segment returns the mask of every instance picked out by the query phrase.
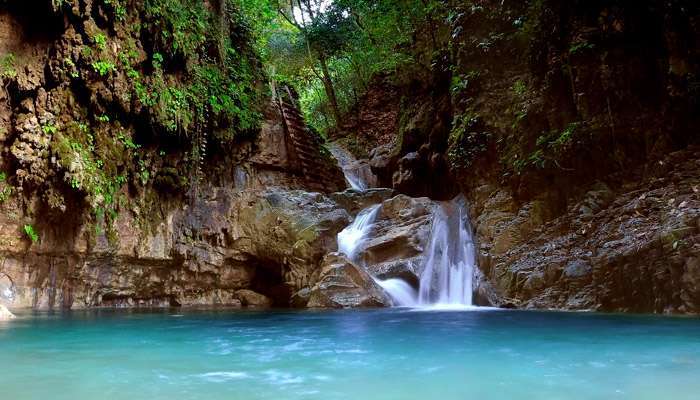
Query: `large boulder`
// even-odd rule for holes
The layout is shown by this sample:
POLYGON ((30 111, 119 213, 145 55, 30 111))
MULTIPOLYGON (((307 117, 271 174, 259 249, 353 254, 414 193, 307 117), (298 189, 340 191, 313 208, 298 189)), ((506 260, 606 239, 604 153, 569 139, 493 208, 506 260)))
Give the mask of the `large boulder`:
POLYGON ((320 277, 318 282, 312 289, 307 306, 313 308, 383 307, 391 305, 391 301, 370 275, 345 257, 337 253, 331 253, 324 258, 320 277))
POLYGON ((242 306, 249 307, 271 307, 272 303, 271 299, 266 296, 251 290, 247 289, 244 289, 236 291, 236 295, 240 301, 242 306))
POLYGON ((330 194, 329 197, 349 213, 353 215, 357 215, 362 210, 368 207, 385 201, 395 196, 393 189, 381 188, 372 188, 367 190, 359 191, 352 189, 348 189, 344 191, 330 194))
MULTIPOLYGON (((213 199, 200 205, 198 210, 190 210, 175 221, 176 231, 174 253, 199 270, 215 272, 231 269, 231 278, 239 277, 225 288, 238 290, 252 287, 271 298, 275 305, 288 306, 293 293, 312 287, 318 278, 321 261, 326 253, 337 249, 336 234, 350 222, 348 213, 327 196, 317 193, 270 189, 262 192, 244 193, 221 192, 213 199)), ((245 297, 240 301, 246 306, 245 297)))
POLYGON ((424 251, 428 244, 432 221, 432 216, 437 203, 427 198, 413 198, 403 195, 398 195, 383 202, 374 225, 368 239, 363 243, 358 251, 358 259, 361 264, 366 266, 369 272, 381 279, 399 278, 406 281, 413 286, 417 286, 421 270, 424 264, 424 251))

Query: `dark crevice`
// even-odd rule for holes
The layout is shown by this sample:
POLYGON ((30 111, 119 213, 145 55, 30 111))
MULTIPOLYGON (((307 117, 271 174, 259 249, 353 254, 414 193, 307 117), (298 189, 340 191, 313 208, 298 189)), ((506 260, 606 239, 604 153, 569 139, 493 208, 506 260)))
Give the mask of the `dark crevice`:
POLYGON ((290 305, 292 290, 290 286, 285 283, 283 273, 283 266, 274 262, 261 262, 256 267, 254 277, 251 283, 251 289, 268 297, 272 300, 272 307, 287 307, 290 305))

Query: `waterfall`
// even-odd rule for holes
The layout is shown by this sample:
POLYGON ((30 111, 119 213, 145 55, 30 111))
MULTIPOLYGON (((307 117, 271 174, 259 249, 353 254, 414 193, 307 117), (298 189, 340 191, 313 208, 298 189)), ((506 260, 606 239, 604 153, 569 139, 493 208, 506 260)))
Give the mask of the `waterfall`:
POLYGON ((369 165, 366 161, 358 161, 350 152, 335 144, 331 144, 327 146, 331 153, 336 159, 343 172, 345 179, 350 187, 351 188, 358 191, 363 191, 375 186, 376 186, 377 177, 373 174, 369 165))
POLYGON ((472 305, 473 276, 476 259, 475 248, 464 200, 461 196, 450 202, 441 204, 434 214, 430 240, 425 260, 425 265, 420 277, 420 284, 418 300, 419 305, 441 304, 458 305, 472 305))
MULTIPOLYGON (((357 257, 357 253, 361 245, 366 239, 381 207, 381 203, 369 207, 361 211, 352 223, 337 235, 338 246, 338 250, 350 260, 358 264, 361 264, 357 257)), ((395 306, 414 306, 416 303, 416 291, 407 283, 400 279, 392 279, 382 280, 372 277, 375 281, 390 297, 395 306)))
POLYGON ((377 204, 369 207, 361 211, 352 223, 337 235, 338 247, 339 252, 344 254, 352 261, 357 261, 355 258, 357 251, 369 232, 370 229, 375 220, 381 205, 377 204))
MULTIPOLYGON (((460 196, 451 201, 440 203, 433 211, 431 233, 426 250, 424 264, 419 279, 418 292, 404 280, 395 278, 383 280, 373 277, 375 281, 391 298, 394 306, 418 306, 439 305, 472 306, 473 275, 476 262, 475 249, 464 198, 460 196)), ((362 210, 350 225, 337 235, 338 250, 350 260, 359 264, 358 253, 362 244, 366 241, 382 205, 376 204, 362 210)), ((365 191, 374 177, 366 164, 367 171, 356 167, 360 163, 347 152, 335 144, 328 147, 338 161, 348 182, 354 190, 365 191)))
POLYGON ((417 305, 416 290, 403 279, 391 278, 386 280, 375 279, 375 282, 391 297, 394 306, 412 307, 417 305))

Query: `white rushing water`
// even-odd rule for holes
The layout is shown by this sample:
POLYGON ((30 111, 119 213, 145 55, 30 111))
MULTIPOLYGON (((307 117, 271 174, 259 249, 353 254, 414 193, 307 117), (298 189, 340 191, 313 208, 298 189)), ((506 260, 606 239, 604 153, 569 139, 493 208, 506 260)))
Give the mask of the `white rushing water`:
POLYGON ((362 191, 367 190, 368 188, 376 186, 377 177, 372 172, 368 163, 357 160, 350 152, 335 144, 330 144, 328 147, 329 150, 336 159, 343 172, 346 181, 350 187, 355 190, 362 191))
POLYGON ((418 301, 419 305, 431 305, 435 304, 472 306, 473 275, 476 262, 475 248, 464 200, 461 196, 448 203, 443 203, 434 213, 430 242, 427 251, 425 265, 420 277, 420 284, 418 301))
MULTIPOLYGON (((464 198, 460 196, 451 201, 440 203, 433 213, 431 233, 425 256, 425 260, 420 277, 420 283, 417 291, 404 280, 395 278, 384 280, 373 278, 391 298, 395 306, 420 307, 436 306, 447 307, 464 307, 472 305, 473 276, 476 262, 475 249, 464 198)), ((358 252, 367 240, 382 204, 376 204, 362 210, 351 224, 338 234, 338 250, 358 265, 365 267, 358 258, 358 252)), ((353 169, 344 167, 348 164, 347 152, 337 146, 332 146, 331 150, 338 160, 349 183, 355 190, 366 190, 368 185, 362 174, 353 174, 353 169)))
POLYGON ((381 205, 377 204, 369 207, 361 211, 352 223, 337 235, 338 247, 339 252, 344 253, 351 261, 356 261, 356 254, 359 247, 367 237, 371 227, 375 220, 381 205))
POLYGON ((417 300, 417 295, 416 291, 412 286, 402 279, 394 278, 385 280, 375 279, 375 281, 391 298, 394 306, 405 307, 414 307, 418 305, 417 300))

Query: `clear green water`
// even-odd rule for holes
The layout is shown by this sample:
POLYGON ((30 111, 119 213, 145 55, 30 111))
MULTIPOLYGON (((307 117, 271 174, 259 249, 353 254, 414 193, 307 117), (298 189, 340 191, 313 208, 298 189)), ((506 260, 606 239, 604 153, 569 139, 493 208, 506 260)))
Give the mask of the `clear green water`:
POLYGON ((121 311, 75 312, 68 314, 25 314, 15 321, 0 324, 0 399, 209 399, 417 399, 426 400, 473 399, 700 399, 700 319, 502 311, 447 312, 395 310, 308 312, 167 311, 150 313, 121 311))

